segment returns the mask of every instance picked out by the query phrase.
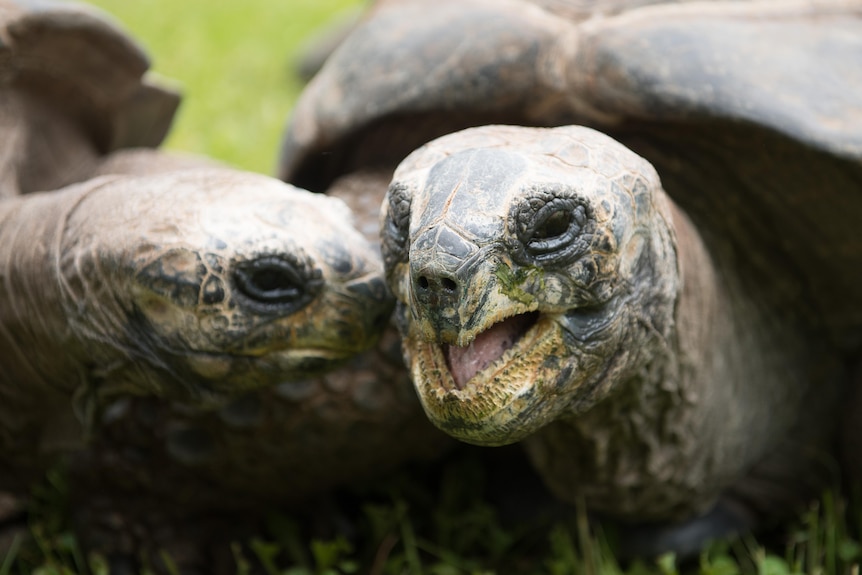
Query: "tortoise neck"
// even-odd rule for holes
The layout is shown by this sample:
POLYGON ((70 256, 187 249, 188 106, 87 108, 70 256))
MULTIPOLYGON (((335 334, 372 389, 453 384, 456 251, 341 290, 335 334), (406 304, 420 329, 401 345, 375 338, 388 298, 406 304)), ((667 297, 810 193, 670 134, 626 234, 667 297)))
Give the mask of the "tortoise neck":
POLYGON ((62 242, 64 221, 87 190, 71 190, 41 194, 32 194, 3 201, 0 205, 0 271, 0 344, 0 377, 8 388, 27 387, 48 387, 69 391, 73 389, 77 363, 73 341, 68 341, 69 329, 64 311, 62 282, 57 265, 63 249, 62 242))
MULTIPOLYGON (((0 435, 0 458, 9 461, 36 462, 46 453, 75 446, 80 436, 80 428, 73 413, 71 400, 83 377, 85 364, 84 352, 71 336, 64 311, 62 291, 56 265, 65 217, 80 195, 54 192, 49 194, 37 194, 0 201, 0 293, 0 435)), ((0 483, 8 480, 0 469, 0 483)))
MULTIPOLYGON (((730 315, 721 309, 721 299, 713 263, 699 236, 685 215, 669 201, 669 208, 654 224, 666 227, 655 234, 669 237, 673 247, 668 257, 676 259, 663 269, 669 299, 666 306, 654 306, 650 313, 659 313, 662 317, 643 319, 638 323, 654 326, 639 335, 632 353, 639 355, 636 364, 616 386, 615 391, 585 412, 574 414, 548 426, 528 440, 528 452, 554 492, 562 499, 575 502, 586 495, 593 509, 640 520, 661 519, 704 511, 696 506, 710 503, 716 493, 709 474, 699 467, 703 453, 697 449, 701 434, 697 417, 700 410, 717 398, 707 389, 697 390, 698 381, 703 379, 703 362, 715 359, 720 351, 713 340, 723 327, 715 324, 730 315), (698 490, 710 492, 699 496, 694 495, 698 490)), ((650 284, 662 281, 656 277, 650 284)), ((714 376, 708 374, 709 385, 714 376)))
POLYGON ((705 368, 711 364, 726 365, 721 361, 716 361, 723 350, 716 343, 729 329, 728 322, 733 321, 733 315, 727 304, 722 284, 714 263, 699 234, 683 211, 671 202, 671 211, 676 238, 677 258, 680 281, 679 293, 676 305, 673 350, 669 360, 673 365, 669 371, 675 373, 681 387, 686 387, 693 380, 703 380, 705 368))
POLYGON ((727 494, 784 510, 791 503, 785 498, 812 485, 805 483, 823 467, 813 465, 813 458, 825 456, 832 426, 829 422, 841 376, 840 367, 828 359, 790 318, 756 295, 746 277, 738 275, 721 249, 708 250, 694 226, 678 207, 671 207, 679 280, 670 337, 653 339, 645 352, 648 358, 636 373, 621 383, 614 394, 586 411, 551 424, 528 440, 529 454, 559 498, 575 502, 586 496, 593 509, 636 520, 679 520, 708 510, 718 498, 727 494), (784 488, 789 476, 801 484, 784 488))

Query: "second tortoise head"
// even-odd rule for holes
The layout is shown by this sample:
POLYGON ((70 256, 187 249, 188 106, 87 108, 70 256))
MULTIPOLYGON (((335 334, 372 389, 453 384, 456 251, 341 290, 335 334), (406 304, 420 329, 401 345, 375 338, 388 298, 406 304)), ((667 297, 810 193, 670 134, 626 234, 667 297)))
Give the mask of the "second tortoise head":
POLYGON ((337 364, 370 346, 387 322, 392 302, 383 280, 380 256, 354 228, 350 212, 341 201, 300 190, 267 177, 219 169, 134 178, 106 178, 80 201, 68 218, 63 235, 64 249, 60 269, 73 328, 95 356, 118 354, 117 371, 105 375, 129 385, 169 395, 243 390, 306 376, 337 364))

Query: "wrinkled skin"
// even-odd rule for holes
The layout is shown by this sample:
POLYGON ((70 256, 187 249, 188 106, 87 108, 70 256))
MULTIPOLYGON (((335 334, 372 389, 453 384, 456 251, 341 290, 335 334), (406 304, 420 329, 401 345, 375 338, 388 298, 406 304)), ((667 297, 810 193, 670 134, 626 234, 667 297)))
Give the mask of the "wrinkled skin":
MULTIPOLYGON (((617 143, 585 128, 534 129, 491 126, 446 136, 411 154, 396 171, 389 193, 383 229, 387 278, 400 303, 398 314, 414 381, 430 420, 453 436, 472 443, 498 445, 526 439, 534 461, 556 493, 570 501, 585 493, 593 507, 622 516, 648 519, 681 518, 706 511, 729 486, 740 498, 760 489, 758 467, 776 467, 798 479, 810 475, 810 460, 782 452, 784 443, 804 443, 816 452, 827 452, 829 433, 815 423, 836 407, 841 370, 838 362, 787 330, 797 327, 793 318, 769 317, 767 304, 743 293, 736 278, 719 276, 711 257, 685 217, 671 206, 652 167, 617 143), (764 353, 756 359, 736 348, 737 341, 764 353), (800 420, 806 421, 804 437, 794 435, 800 420), (822 384, 816 395, 808 383, 816 377, 822 384), (777 351, 795 349, 793 360, 777 351)), ((771 495, 758 493, 760 503, 768 505, 771 495)))
MULTIPOLYGON (((377 238, 377 213, 387 182, 359 179, 334 188, 332 193, 356 204, 358 221, 342 200, 307 192, 267 177, 228 169, 208 160, 142 149, 161 142, 179 98, 145 80, 146 58, 123 33, 82 6, 40 2, 1 2, 0 119, 5 137, 0 152, 0 488, 22 493, 62 456, 70 473, 74 514, 83 541, 124 562, 165 547, 176 551, 180 567, 212 572, 208 544, 216 524, 231 527, 259 518, 277 505, 294 506, 343 483, 384 474, 403 461, 440 454, 450 440, 425 420, 397 350, 397 336, 388 321, 394 300, 384 284, 377 238)), ((0 521, 18 509, 3 505, 0 521)))
POLYGON ((862 211, 862 171, 860 6, 853 2, 611 3, 584 10, 580 2, 483 1, 426 3, 410 0, 381 1, 329 60, 301 98, 283 142, 281 177, 314 189, 325 189, 327 181, 365 166, 393 167, 417 147, 439 136, 471 126, 498 124, 537 126, 588 125, 606 133, 650 162, 662 181, 647 176, 646 205, 667 206, 640 220, 640 203, 627 208, 607 186, 633 191, 628 183, 646 174, 620 145, 520 130, 463 134, 416 152, 401 166, 391 189, 383 231, 390 285, 397 294, 406 354, 430 418, 454 436, 488 445, 523 439, 536 466, 557 495, 633 523, 652 522, 633 542, 638 552, 696 552, 706 539, 785 515, 837 474, 833 459, 840 399, 851 381, 844 366, 858 364, 862 345, 862 270, 855 219, 847 216, 862 211), (590 249, 571 261, 555 262, 557 230, 573 222, 587 227, 575 244, 590 249), (570 215, 549 215, 540 205, 573 205, 570 215), (520 222, 524 201, 539 211, 520 222), (629 268, 627 253, 643 255, 642 263, 629 268), (608 156, 629 167, 609 169, 608 156))
MULTIPOLYGON (((205 542, 216 536, 232 538, 275 507, 301 510, 332 488, 380 477, 406 461, 435 458, 450 446, 451 440, 432 426, 424 417, 400 355, 400 342, 394 327, 388 327, 372 350, 352 355, 340 368, 330 364, 320 376, 311 371, 287 375, 277 385, 254 391, 203 409, 158 397, 120 397, 108 403, 99 415, 89 447, 69 458, 74 497, 82 503, 74 508, 80 535, 88 546, 134 558, 142 550, 154 553, 165 548, 186 568, 212 569, 214 557, 205 542)), ((379 177, 356 176, 336 183, 330 193, 348 202, 356 215, 355 228, 368 232, 371 245, 377 238, 377 213, 386 185, 379 177)), ((333 307, 318 310, 320 319, 340 311, 333 307)), ((358 247, 350 229, 338 236, 358 247)), ((356 335, 355 320, 347 326, 356 335)))
POLYGON ((54 427, 74 421, 61 398, 74 396, 79 415, 87 423, 96 406, 121 393, 152 394, 195 403, 210 403, 222 395, 272 385, 336 365, 366 348, 386 322, 391 304, 380 277, 378 256, 350 224, 350 214, 340 201, 297 190, 265 177, 217 169, 201 171, 191 170, 139 178, 104 176, 64 190, 7 200, 2 203, 3 287, 2 323, 3 431, 3 454, 26 459, 39 451, 54 427), (349 251, 331 239, 337 236, 350 243, 349 251), (53 396, 57 409, 46 409, 44 400, 53 396), (38 425, 49 430, 39 435, 27 431, 38 425))
POLYGON ((671 216, 662 196, 656 199, 648 191, 658 186, 656 173, 637 156, 617 154, 598 134, 548 135, 543 148, 512 151, 501 142, 527 140, 519 130, 499 128, 498 133, 472 132, 447 149, 445 142, 409 156, 396 172, 385 205, 383 235, 389 282, 402 305, 398 315, 406 329, 405 349, 410 353, 413 377, 431 420, 449 433, 472 443, 495 445, 519 441, 564 413, 584 413, 611 392, 614 379, 632 379, 650 359, 632 345, 653 335, 667 339, 678 275, 673 259, 674 248, 667 225, 649 226, 650 221, 668 222, 671 216), (656 310, 647 319, 638 311, 645 308, 656 310))

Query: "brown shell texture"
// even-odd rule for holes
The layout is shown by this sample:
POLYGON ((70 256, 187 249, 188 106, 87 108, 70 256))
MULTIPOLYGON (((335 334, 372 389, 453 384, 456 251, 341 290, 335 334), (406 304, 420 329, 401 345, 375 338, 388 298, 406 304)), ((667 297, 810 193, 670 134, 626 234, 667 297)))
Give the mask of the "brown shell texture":
MULTIPOLYGON (((459 438, 494 444, 522 438, 538 470, 559 497, 626 520, 692 525, 724 503, 741 510, 743 527, 784 515, 841 475, 835 462, 845 457, 844 471, 860 468, 858 451, 836 452, 843 397, 859 384, 850 374, 862 361, 862 260, 855 214, 862 213, 862 67, 862 6, 858 1, 798 2, 618 2, 598 3, 492 0, 425 2, 413 0, 379 1, 312 81, 297 105, 283 141, 280 177, 315 189, 364 166, 397 166, 383 227, 387 279, 399 302, 399 326, 406 338, 405 353, 427 412, 437 425, 459 438), (644 226, 672 238, 664 257, 645 257, 644 277, 668 282, 673 297, 615 315, 589 316, 596 325, 638 325, 618 346, 588 338, 576 328, 579 300, 563 313, 536 287, 559 270, 542 264, 523 265, 523 245, 502 225, 522 202, 539 206, 556 192, 548 180, 561 163, 574 168, 556 184, 565 186, 583 166, 581 157, 559 143, 567 125, 589 126, 617 140, 604 146, 609 157, 633 151, 651 163, 660 178, 645 196, 667 206, 671 215, 652 222, 618 219, 618 230, 644 226), (552 323, 571 326, 553 354, 581 354, 573 369, 596 368, 575 391, 542 375, 535 386, 505 379, 527 355, 517 342, 492 342, 493 334, 538 342, 552 323), (512 412, 524 404, 523 425, 484 426, 492 410, 512 412), (486 349, 516 350, 490 359, 480 352, 450 350, 477 341, 486 349), (495 327, 500 319, 530 313, 526 329, 495 327), (450 370, 459 357, 490 367, 450 370), (553 405, 532 403, 544 391, 553 405), (514 402, 508 389, 527 389, 514 402), (533 413, 553 415, 535 423, 533 413)), ((651 286, 618 274, 617 295, 627 290, 632 302, 651 286)), ((596 192, 588 177, 567 187, 573 195, 596 192)), ((846 439, 858 434, 858 426, 848 421, 846 439)), ((592 194, 587 205, 605 205, 592 194)))

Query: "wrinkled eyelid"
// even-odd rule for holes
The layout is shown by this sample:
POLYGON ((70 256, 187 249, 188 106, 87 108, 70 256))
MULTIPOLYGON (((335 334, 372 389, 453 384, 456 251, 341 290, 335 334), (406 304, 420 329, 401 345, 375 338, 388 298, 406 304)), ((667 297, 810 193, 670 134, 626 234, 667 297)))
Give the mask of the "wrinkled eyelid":
POLYGON ((237 301, 258 312, 277 311, 292 313, 302 308, 315 297, 323 285, 322 274, 310 261, 301 261, 286 254, 269 255, 237 262, 232 266, 231 279, 239 297, 237 301))
POLYGON ((270 261, 277 262, 281 261, 286 263, 299 273, 306 277, 311 278, 321 273, 317 266, 316 259, 309 255, 307 251, 298 245, 292 245, 274 250, 262 250, 258 253, 238 255, 228 262, 228 269, 232 270, 249 265, 254 265, 254 262, 265 262, 270 261))
POLYGON ((541 223, 557 212, 573 212, 582 203, 574 191, 567 187, 558 187, 537 186, 530 188, 530 193, 524 194, 524 198, 518 203, 514 216, 518 224, 519 233, 524 234, 534 230, 537 223, 541 223))
POLYGON ((555 199, 569 199, 576 200, 579 196, 578 192, 570 185, 557 182, 535 182, 525 188, 523 192, 523 197, 528 198, 532 198, 549 202, 555 199))
POLYGON ((408 188, 404 184, 396 183, 391 185, 387 193, 387 216, 389 232, 401 236, 406 234, 408 230, 411 211, 411 197, 408 192, 408 188))
POLYGON ((411 195, 409 186, 405 183, 395 181, 397 182, 392 182, 388 188, 386 196, 391 205, 396 202, 405 201, 409 201, 411 195))

